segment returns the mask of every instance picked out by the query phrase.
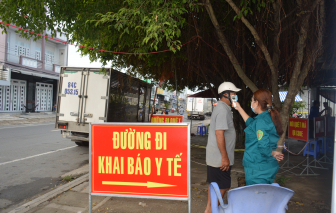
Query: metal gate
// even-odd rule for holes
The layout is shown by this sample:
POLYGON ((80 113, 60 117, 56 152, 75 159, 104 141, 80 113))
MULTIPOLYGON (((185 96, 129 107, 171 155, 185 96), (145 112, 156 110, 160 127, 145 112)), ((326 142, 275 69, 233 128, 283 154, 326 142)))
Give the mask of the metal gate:
POLYGON ((53 85, 51 84, 41 83, 37 82, 36 85, 35 104, 37 105, 36 110, 37 111, 52 111, 53 90, 53 85))
POLYGON ((9 86, 0 86, 0 112, 20 112, 25 111, 24 105, 26 104, 26 81, 12 79, 11 81, 11 85, 9 86))

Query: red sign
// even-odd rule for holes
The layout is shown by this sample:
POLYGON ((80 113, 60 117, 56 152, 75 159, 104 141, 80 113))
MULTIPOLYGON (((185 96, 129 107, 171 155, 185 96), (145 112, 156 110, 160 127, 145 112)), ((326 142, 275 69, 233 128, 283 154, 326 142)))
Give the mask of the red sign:
POLYGON ((183 116, 181 115, 152 115, 151 119, 151 123, 179 123, 183 122, 183 116))
POLYGON ((289 118, 288 133, 288 138, 292 138, 305 141, 308 141, 309 137, 308 135, 309 131, 308 119, 294 118, 289 118))
POLYGON ((187 124, 167 124, 163 125, 153 124, 107 124, 91 124, 91 146, 90 150, 91 154, 90 170, 91 184, 91 193, 99 195, 121 195, 131 197, 137 197, 166 198, 182 200, 188 200, 189 196, 189 128, 187 124))
POLYGON ((325 137, 326 133, 325 124, 325 117, 315 117, 314 120, 314 138, 316 138, 325 137))

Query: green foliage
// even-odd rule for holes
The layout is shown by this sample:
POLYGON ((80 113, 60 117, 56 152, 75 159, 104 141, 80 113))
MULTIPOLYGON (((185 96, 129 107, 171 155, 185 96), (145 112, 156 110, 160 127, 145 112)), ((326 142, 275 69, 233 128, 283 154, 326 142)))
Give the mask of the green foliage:
MULTIPOLYGON (((292 106, 291 111, 290 109, 289 114, 290 116, 294 114, 301 108, 305 108, 307 107, 307 103, 304 101, 295 101, 292 106)), ((282 103, 283 106, 284 102, 284 100, 282 103)))
POLYGON ((168 110, 169 104, 169 102, 167 102, 164 104, 167 110, 168 110))
POLYGON ((270 3, 273 1, 271 0, 241 0, 240 3, 240 11, 239 15, 235 15, 233 19, 234 22, 237 18, 240 19, 241 19, 242 16, 246 17, 249 15, 247 14, 253 15, 253 11, 257 11, 260 13, 262 8, 265 8, 267 3, 269 2, 270 3))
POLYGON ((285 185, 288 179, 289 180, 291 179, 288 177, 286 177, 282 175, 282 176, 276 178, 276 182, 281 186, 285 186, 285 185))

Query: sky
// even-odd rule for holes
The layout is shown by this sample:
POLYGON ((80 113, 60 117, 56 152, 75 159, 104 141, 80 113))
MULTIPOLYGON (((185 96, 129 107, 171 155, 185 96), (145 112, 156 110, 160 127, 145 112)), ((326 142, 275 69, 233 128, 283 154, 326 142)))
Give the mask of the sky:
MULTIPOLYGON (((88 56, 84 56, 82 57, 78 51, 77 53, 78 48, 72 45, 69 45, 69 50, 68 55, 69 53, 68 62, 68 66, 71 67, 92 67, 99 68, 103 65, 98 61, 92 62, 91 63, 88 56)), ((111 63, 108 63, 106 67, 111 67, 111 63)))

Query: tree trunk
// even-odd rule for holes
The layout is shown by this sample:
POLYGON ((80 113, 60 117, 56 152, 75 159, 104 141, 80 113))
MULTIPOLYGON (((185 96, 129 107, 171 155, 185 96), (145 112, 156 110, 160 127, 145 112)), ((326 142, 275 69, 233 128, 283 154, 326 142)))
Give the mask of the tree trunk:
MULTIPOLYGON (((317 57, 319 53, 321 53, 320 49, 322 44, 322 35, 325 29, 320 28, 318 32, 319 36, 312 50, 312 53, 308 54, 306 50, 306 55, 305 60, 306 62, 302 68, 302 63, 304 55, 304 50, 306 47, 306 43, 307 35, 309 27, 309 19, 311 16, 311 12, 305 15, 302 21, 299 39, 297 45, 297 58, 294 67, 293 73, 290 82, 287 95, 282 110, 280 114, 283 128, 284 132, 281 136, 278 142, 278 146, 277 151, 282 151, 283 149, 287 127, 288 125, 289 113, 293 104, 295 100, 295 97, 303 84, 308 72, 311 68, 317 57)), ((311 11, 314 11, 317 5, 319 4, 321 5, 320 10, 324 11, 324 0, 316 0, 313 5, 311 11)), ((323 18, 322 27, 325 20, 323 18)), ((320 21, 319 19, 316 20, 320 21)))

